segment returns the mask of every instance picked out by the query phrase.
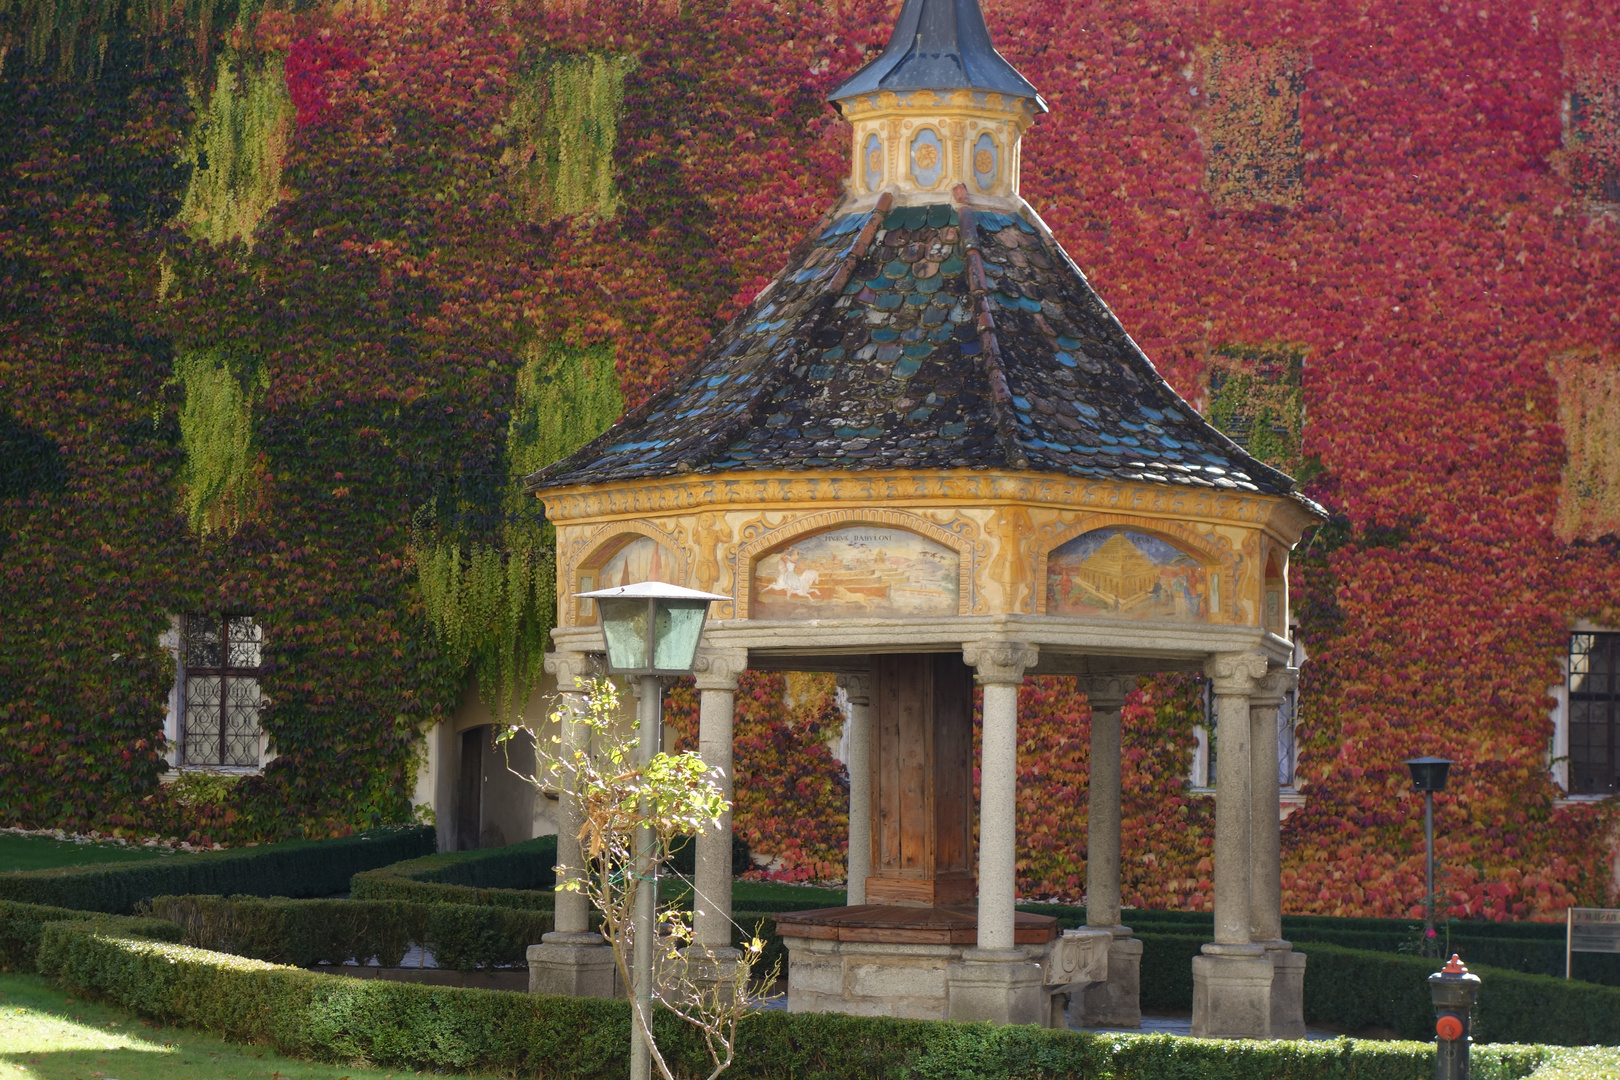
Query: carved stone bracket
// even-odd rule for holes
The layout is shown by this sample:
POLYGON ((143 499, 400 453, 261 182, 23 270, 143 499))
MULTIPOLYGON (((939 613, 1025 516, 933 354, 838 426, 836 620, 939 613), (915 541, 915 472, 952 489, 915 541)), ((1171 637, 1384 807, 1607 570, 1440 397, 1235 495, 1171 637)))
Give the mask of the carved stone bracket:
POLYGON ((1123 707, 1127 697, 1137 686, 1137 677, 1133 675, 1126 676, 1099 675, 1095 676, 1081 676, 1076 678, 1076 688, 1087 695, 1088 702, 1094 711, 1116 711, 1123 707))
POLYGON ((1011 684, 1021 686, 1026 670, 1035 666, 1039 657, 1038 647, 1030 643, 1010 641, 980 641, 963 643, 963 656, 966 664, 975 669, 979 685, 1011 684))
POLYGON ((1282 704, 1288 692, 1296 688, 1298 680, 1298 668, 1273 668, 1260 680, 1251 695, 1251 704, 1256 707, 1277 707, 1282 704))
POLYGON ((1261 680, 1266 676, 1271 663, 1264 655, 1257 653, 1221 653, 1210 657, 1205 666, 1205 673, 1213 682, 1216 696, 1248 696, 1255 693, 1261 680))
POLYGON ((740 676, 748 668, 748 655, 746 650, 724 650, 704 648, 700 650, 694 662, 695 686, 699 691, 708 690, 734 691, 737 687, 740 676))
POLYGON ((544 670, 555 677, 559 691, 569 692, 578 689, 578 680, 588 678, 598 673, 598 663, 590 654, 579 652, 566 652, 559 651, 546 654, 543 660, 544 670))
POLYGON ((869 673, 843 673, 836 676, 837 686, 845 690, 846 695, 851 704, 858 706, 866 706, 870 704, 871 686, 871 677, 869 673))

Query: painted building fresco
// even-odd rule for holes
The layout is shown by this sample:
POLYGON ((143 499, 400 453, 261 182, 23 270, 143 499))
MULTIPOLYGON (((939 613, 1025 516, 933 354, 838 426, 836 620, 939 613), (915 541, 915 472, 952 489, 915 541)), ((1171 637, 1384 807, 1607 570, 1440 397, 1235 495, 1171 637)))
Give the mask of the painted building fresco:
POLYGON ((959 557, 956 551, 909 531, 881 526, 856 525, 798 538, 784 548, 761 557, 755 562, 750 617, 761 619, 954 616, 958 613, 959 557))
POLYGON ((596 573, 594 588, 606 588, 652 581, 658 581, 673 584, 683 584, 678 578, 679 563, 664 547, 649 537, 639 537, 618 550, 596 573))
POLYGON ((1137 620, 1206 621, 1210 605, 1210 577, 1199 562, 1175 546, 1155 536, 1126 528, 1106 528, 1087 533, 1056 548, 1049 556, 1047 579, 1047 613, 1054 615, 1119 617, 1137 620))

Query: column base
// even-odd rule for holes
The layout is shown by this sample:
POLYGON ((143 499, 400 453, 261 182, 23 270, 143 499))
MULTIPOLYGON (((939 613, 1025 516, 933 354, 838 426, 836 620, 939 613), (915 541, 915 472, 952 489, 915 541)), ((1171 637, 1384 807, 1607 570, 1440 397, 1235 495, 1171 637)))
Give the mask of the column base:
POLYGON ((685 975, 689 981, 702 988, 706 994, 711 988, 719 986, 729 1002, 734 989, 736 976, 742 960, 742 951, 729 946, 713 948, 695 944, 681 951, 686 963, 685 975))
POLYGON ((1108 928, 1115 937, 1108 947, 1107 980, 1090 984, 1079 997, 1078 1024, 1083 1027, 1141 1027, 1140 996, 1140 969, 1144 946, 1142 941, 1133 938, 1130 927, 1116 926, 1108 928))
POLYGON ((606 944, 600 934, 554 932, 543 935, 541 944, 531 945, 526 952, 529 969, 529 991, 535 994, 611 999, 623 996, 624 989, 620 982, 611 946, 606 944))
POLYGON ((1305 954, 1292 951, 1290 941, 1269 941, 1264 943, 1266 947, 1266 957, 1273 965, 1273 978, 1271 994, 1271 1039, 1303 1039, 1306 1035, 1306 1028, 1303 1018, 1303 985, 1307 958, 1305 954))
POLYGON ((1273 966, 1261 945, 1216 945, 1203 945, 1204 954, 1192 959, 1194 989, 1191 1034, 1197 1038, 1271 1038, 1271 990, 1275 975, 1273 966))
POLYGON ((961 962, 948 965, 948 1017, 957 1021, 1042 1025, 1050 1022, 1050 1006, 1043 982, 1042 968, 1017 949, 995 950, 966 949, 961 962))

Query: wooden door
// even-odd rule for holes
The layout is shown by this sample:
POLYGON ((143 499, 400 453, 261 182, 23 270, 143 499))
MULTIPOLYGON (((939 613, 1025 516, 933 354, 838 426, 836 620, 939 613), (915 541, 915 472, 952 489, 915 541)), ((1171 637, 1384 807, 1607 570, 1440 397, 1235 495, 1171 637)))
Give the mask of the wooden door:
POLYGON ((866 889, 869 903, 932 906, 970 901, 974 895, 971 831, 971 759, 972 673, 955 654, 879 655, 872 660, 872 697, 874 712, 872 760, 872 869, 866 889))

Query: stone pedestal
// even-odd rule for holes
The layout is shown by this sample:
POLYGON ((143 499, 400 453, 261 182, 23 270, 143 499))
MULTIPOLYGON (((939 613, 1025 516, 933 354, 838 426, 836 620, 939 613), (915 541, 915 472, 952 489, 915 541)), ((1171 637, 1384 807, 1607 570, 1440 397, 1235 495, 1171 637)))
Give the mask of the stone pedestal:
POLYGON ((1006 1023, 1050 1023, 1049 982, 1103 977, 1107 953, 1083 931, 1073 937, 1059 937, 1055 918, 1018 912, 1015 924, 1015 944, 1008 950, 976 950, 977 914, 970 907, 920 908, 884 904, 784 913, 776 922, 789 954, 788 1007, 793 1012, 834 1012, 925 1019, 986 1019, 1006 1023))
POLYGON ((1133 938, 1130 927, 1117 926, 1109 928, 1112 939, 1108 946, 1106 981, 1090 983, 1079 996, 1079 1014, 1073 1017, 1082 1027, 1139 1027, 1141 1022, 1140 997, 1140 968, 1144 942, 1133 938))
POLYGON ((1051 1016, 1040 966, 1018 949, 973 949, 964 949, 961 961, 948 965, 948 1017, 953 1020, 969 1022, 987 1021, 1000 1024, 1050 1024, 1051 1016))
POLYGON ((541 944, 529 946, 526 953, 529 969, 529 988, 531 993, 578 997, 613 998, 622 997, 624 989, 619 980, 611 946, 607 945, 600 934, 553 932, 543 935, 541 944))
POLYGON ((1273 965, 1260 945, 1206 945, 1204 954, 1192 960, 1194 991, 1192 1036, 1209 1038, 1271 1038, 1272 985, 1275 975, 1273 965))
POLYGON ((1270 1002, 1271 1010, 1270 1037, 1276 1039, 1300 1039, 1305 1037, 1306 1031, 1303 1015, 1303 987, 1306 963, 1305 954, 1292 951, 1288 941, 1265 942, 1267 948, 1266 957, 1274 968, 1270 1002))

